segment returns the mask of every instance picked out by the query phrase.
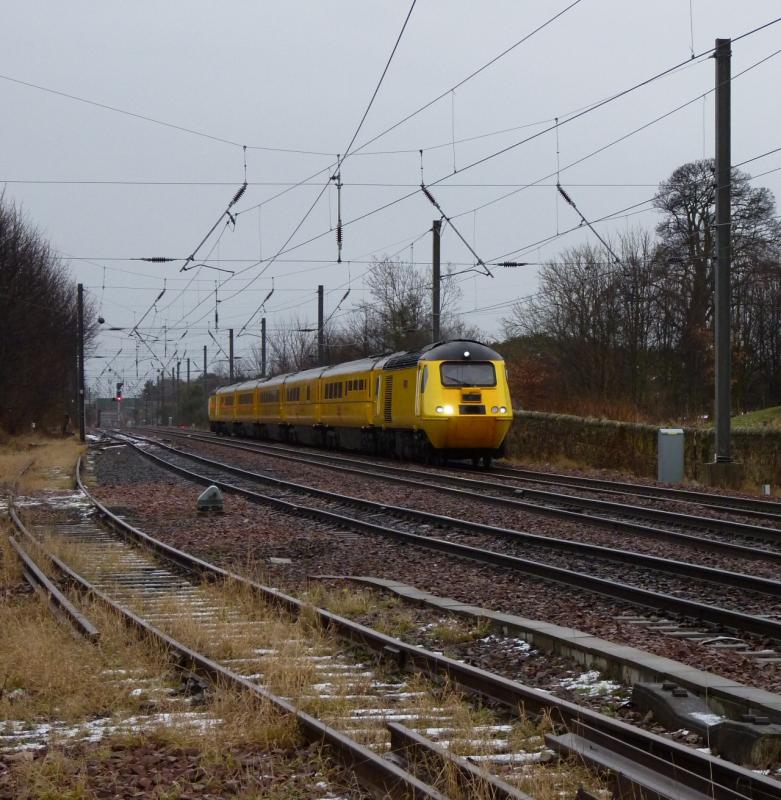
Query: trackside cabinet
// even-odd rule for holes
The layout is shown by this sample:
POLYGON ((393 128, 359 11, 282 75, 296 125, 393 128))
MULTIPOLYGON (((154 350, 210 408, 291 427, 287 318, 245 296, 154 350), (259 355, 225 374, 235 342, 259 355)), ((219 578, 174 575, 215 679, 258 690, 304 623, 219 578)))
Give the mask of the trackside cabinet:
POLYGON ((682 483, 684 476, 684 431, 680 429, 658 429, 658 461, 657 478, 659 482, 673 484, 682 483))

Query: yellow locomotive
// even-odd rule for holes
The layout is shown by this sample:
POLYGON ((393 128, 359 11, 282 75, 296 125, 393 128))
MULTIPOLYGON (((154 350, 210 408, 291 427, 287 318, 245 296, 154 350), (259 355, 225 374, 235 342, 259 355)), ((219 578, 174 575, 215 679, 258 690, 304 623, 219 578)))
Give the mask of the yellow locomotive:
POLYGON ((450 458, 468 458, 489 465, 492 458, 502 455, 504 441, 513 419, 504 360, 498 353, 477 341, 453 340, 430 344, 417 351, 374 357, 221 387, 209 399, 210 429, 217 432, 414 459, 440 461, 450 458))

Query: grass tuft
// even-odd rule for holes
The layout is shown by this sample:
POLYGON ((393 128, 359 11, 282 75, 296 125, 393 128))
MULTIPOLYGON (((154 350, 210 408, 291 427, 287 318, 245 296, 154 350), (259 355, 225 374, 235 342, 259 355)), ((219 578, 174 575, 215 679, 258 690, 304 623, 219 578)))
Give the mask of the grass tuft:
POLYGON ((74 483, 74 467, 79 456, 85 452, 86 447, 73 438, 58 439, 37 435, 26 435, 6 438, 0 442, 0 492, 6 494, 10 491, 18 493, 28 493, 44 489, 63 489, 72 488, 74 483))

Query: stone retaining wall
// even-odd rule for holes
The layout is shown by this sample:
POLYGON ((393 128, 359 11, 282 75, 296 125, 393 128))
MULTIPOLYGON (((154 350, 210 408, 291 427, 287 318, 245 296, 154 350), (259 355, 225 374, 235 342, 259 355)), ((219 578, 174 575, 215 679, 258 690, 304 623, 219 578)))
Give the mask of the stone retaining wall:
MULTIPOLYGON (((643 424, 584 418, 568 415, 516 410, 514 423, 507 440, 508 457, 534 461, 547 461, 565 458, 587 466, 633 472, 638 475, 655 479, 657 466, 657 426, 643 424)), ((769 483, 775 487, 781 485, 781 430, 733 430, 733 459, 744 464, 746 482, 757 484, 769 483)), ((685 428, 685 469, 687 478, 698 479, 701 464, 713 459, 713 430, 685 428)))

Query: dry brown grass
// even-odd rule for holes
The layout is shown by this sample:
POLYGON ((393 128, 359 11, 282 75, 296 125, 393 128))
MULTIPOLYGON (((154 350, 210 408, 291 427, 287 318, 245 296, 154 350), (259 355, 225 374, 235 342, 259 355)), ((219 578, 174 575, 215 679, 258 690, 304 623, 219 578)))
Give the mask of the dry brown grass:
POLYGON ((16 800, 94 800, 112 795, 105 790, 114 786, 120 796, 140 796, 163 800, 177 800, 181 796, 234 796, 244 798, 306 798, 323 796, 317 784, 324 779, 345 785, 344 776, 336 775, 326 752, 319 748, 305 747, 293 716, 280 714, 268 703, 233 690, 216 689, 197 709, 218 722, 205 727, 170 724, 108 737, 95 746, 54 746, 40 759, 16 762, 12 766, 16 800), (161 764, 165 766, 184 758, 191 768, 167 783, 156 775, 161 764), (137 779, 137 769, 143 763, 147 769, 146 776, 153 779, 153 785, 136 794, 130 783, 137 779))
POLYGON ((74 487, 74 470, 77 459, 87 448, 74 438, 50 438, 40 435, 30 435, 11 437, 0 440, 0 492, 6 494, 10 491, 28 493, 44 489, 65 489, 74 487))
POLYGON ((35 595, 25 595, 0 603, 0 629, 3 633, 0 655, 0 720, 56 720, 73 723, 90 717, 137 712, 144 701, 143 696, 130 697, 131 686, 105 680, 104 670, 135 668, 148 677, 167 673, 167 656, 160 650, 138 640, 109 612, 99 605, 88 605, 85 612, 101 632, 100 645, 94 646, 75 636, 67 625, 56 620, 46 606, 35 595))
MULTIPOLYGON (((302 744, 294 717, 280 714, 269 702, 233 689, 214 687, 194 709, 184 696, 167 697, 160 707, 149 693, 134 695, 131 690, 145 687, 144 678, 154 679, 156 686, 179 691, 180 681, 170 673, 168 655, 150 640, 136 638, 112 612, 97 604, 87 604, 84 611, 102 632, 97 647, 73 636, 68 627, 57 622, 36 595, 19 595, 0 598, 0 730, 5 719, 33 726, 46 721, 80 726, 98 717, 108 717, 118 723, 133 716, 157 711, 176 712, 196 710, 217 722, 205 727, 183 724, 174 718, 151 728, 111 736, 96 745, 88 746, 54 738, 44 758, 13 760, 10 772, 0 777, 0 797, 9 785, 18 800, 84 800, 106 796, 94 794, 95 775, 117 768, 106 763, 117 751, 126 752, 132 768, 133 752, 166 750, 176 759, 181 752, 196 758, 199 783, 219 789, 226 778, 239 786, 245 781, 251 790, 254 767, 243 762, 265 752, 269 761, 264 767, 293 775, 297 784, 311 784, 312 796, 316 796, 315 783, 333 771, 324 754, 310 747, 298 754, 302 744)), ((154 789, 150 797, 174 799, 189 788, 190 780, 154 789)), ((285 798, 284 789, 276 787, 257 796, 285 798)), ((309 791, 289 796, 310 797, 309 791)), ((10 555, 4 545, 1 556, 10 555)))
MULTIPOLYGON (((153 623, 181 641, 216 659, 253 659, 238 670, 262 673, 261 682, 273 692, 287 698, 314 715, 340 728, 346 724, 342 719, 349 710, 366 706, 399 710, 395 699, 378 695, 368 700, 362 695, 372 694, 372 681, 392 677, 373 666, 374 656, 365 653, 358 656, 372 667, 371 677, 348 671, 325 677, 313 660, 304 656, 321 655, 338 659, 344 655, 344 646, 321 628, 311 607, 293 621, 266 603, 244 585, 219 581, 198 586, 199 599, 207 606, 220 609, 210 621, 219 623, 217 629, 205 626, 192 612, 191 601, 177 594, 155 598, 154 613, 165 617, 153 623), (226 625, 230 619, 263 623, 256 626, 226 625), (317 687, 324 682, 331 684, 327 693, 317 687)), ((203 731, 167 726, 153 732, 155 741, 167 747, 196 747, 207 767, 212 764, 217 775, 223 769, 235 743, 265 748, 297 746, 295 721, 280 715, 265 701, 229 691, 217 691, 207 705, 222 724, 203 731)), ((481 744, 475 726, 507 723, 507 716, 469 703, 455 687, 433 685, 428 678, 407 675, 405 692, 417 693, 404 701, 404 709, 419 715, 413 726, 441 727, 446 716, 454 753, 492 753, 490 743, 481 744)), ((523 779, 541 800, 551 800, 575 792, 580 782, 594 787, 594 780, 542 764, 530 764, 523 779)), ((96 672, 94 662, 83 661, 78 677, 67 667, 52 675, 43 668, 41 677, 32 685, 39 708, 47 709, 72 681, 90 689, 90 675, 96 672), (51 681, 49 695, 44 688, 51 681)), ((82 800, 86 788, 77 782, 72 764, 66 768, 53 760, 44 784, 68 788, 74 794, 30 794, 30 800, 59 796, 82 800)), ((515 721, 509 737, 516 749, 539 751, 547 722, 538 724, 523 718, 515 721)), ((359 613, 377 604, 375 593, 338 591, 334 601, 341 614, 348 610, 359 613)), ((473 786, 456 790, 453 773, 445 769, 431 778, 453 798, 483 798, 485 787, 473 786)), ((82 699, 71 709, 54 708, 60 718, 64 713, 83 714, 93 708, 100 714, 112 709, 112 698, 96 688, 88 704, 82 699)), ((100 564, 81 557, 78 544, 71 543, 60 549, 67 562, 80 566, 89 578, 101 569, 100 564)), ((361 722, 367 730, 357 737, 366 744, 388 741, 382 718, 367 718, 361 722)), ((387 611, 392 612, 388 627, 399 628, 412 623, 398 598, 383 598, 387 611)), ((465 634, 458 625, 446 625, 441 634, 457 641, 465 634)), ((144 615, 150 610, 142 597, 132 607, 144 615)), ((151 734, 145 733, 132 736, 139 747, 151 734)), ((40 661, 44 653, 38 650, 28 657, 40 661)), ((34 629, 27 636, 43 639, 34 629)), ((119 566, 109 558, 110 570, 119 566)), ((327 594, 319 593, 318 600, 327 599, 327 594)), ((73 661, 64 647, 67 662, 73 661)), ((157 668, 164 669, 164 657, 157 668)))
MULTIPOLYGON (((398 638, 408 640, 422 634, 420 610, 401 598, 371 589, 348 586, 334 587, 322 584, 314 584, 301 596, 305 601, 325 608, 337 614, 351 618, 361 618, 372 614, 371 624, 376 630, 398 638)), ((444 645, 452 645, 466 642, 487 636, 491 629, 489 622, 474 622, 466 618, 432 610, 430 614, 435 623, 425 631, 426 637, 437 640, 444 645)))
POLYGON ((10 591, 22 581, 22 575, 21 566, 18 558, 8 541, 8 535, 10 531, 8 524, 4 521, 0 521, 0 598, 8 591, 10 591))

